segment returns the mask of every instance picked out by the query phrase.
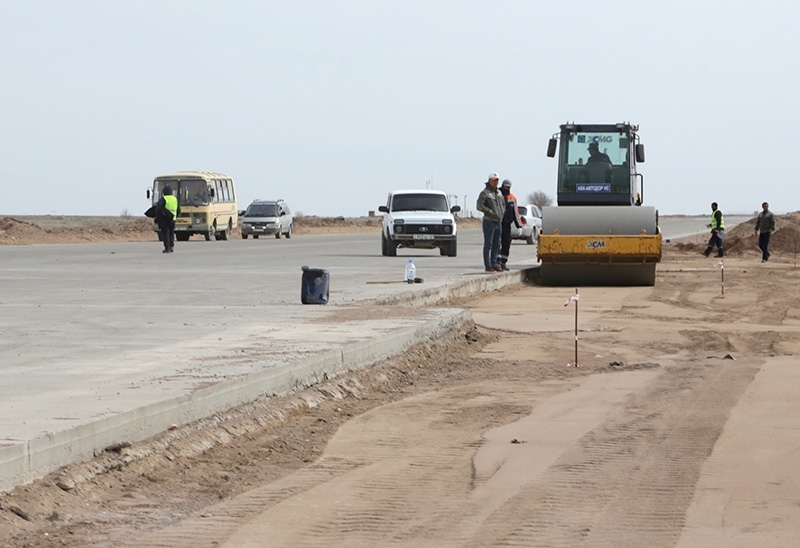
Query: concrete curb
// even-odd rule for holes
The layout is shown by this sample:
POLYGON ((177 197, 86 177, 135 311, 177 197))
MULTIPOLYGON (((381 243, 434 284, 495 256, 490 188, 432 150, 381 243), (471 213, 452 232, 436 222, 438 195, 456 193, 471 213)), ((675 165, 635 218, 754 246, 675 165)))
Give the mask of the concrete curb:
POLYGON ((425 306, 434 306, 442 303, 450 299, 463 297, 497 290, 505 286, 532 280, 538 272, 538 268, 530 268, 517 271, 511 271, 493 274, 478 274, 463 278, 458 281, 443 286, 426 288, 419 290, 408 291, 387 297, 380 298, 373 301, 376 305, 425 306))

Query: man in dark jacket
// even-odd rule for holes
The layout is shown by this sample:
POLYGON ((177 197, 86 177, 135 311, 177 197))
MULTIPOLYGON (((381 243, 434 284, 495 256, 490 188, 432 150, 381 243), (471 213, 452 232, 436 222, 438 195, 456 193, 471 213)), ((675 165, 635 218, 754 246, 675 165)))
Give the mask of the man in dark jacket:
POLYGON ((521 226, 517 204, 517 199, 511 191, 511 180, 505 179, 500 187, 501 193, 504 197, 506 206, 504 215, 501 222, 501 244, 497 262, 503 271, 509 271, 507 265, 512 237, 511 234, 511 225, 513 224, 519 229, 521 226))
POLYGON ((162 253, 169 253, 174 251, 175 229, 175 220, 180 212, 180 206, 177 198, 172 195, 172 189, 170 185, 164 185, 162 192, 162 196, 155 206, 155 220, 159 228, 164 246, 162 253))

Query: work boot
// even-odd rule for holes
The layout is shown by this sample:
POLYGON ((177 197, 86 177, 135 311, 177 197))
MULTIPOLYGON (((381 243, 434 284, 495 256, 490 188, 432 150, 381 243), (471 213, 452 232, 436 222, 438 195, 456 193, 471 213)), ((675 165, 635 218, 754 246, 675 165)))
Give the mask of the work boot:
POLYGON ((718 255, 715 257, 719 258, 723 258, 724 254, 723 250, 721 249, 720 248, 718 255))
POLYGON ((709 249, 708 249, 705 251, 701 253, 706 257, 709 257, 710 255, 711 250, 709 249))

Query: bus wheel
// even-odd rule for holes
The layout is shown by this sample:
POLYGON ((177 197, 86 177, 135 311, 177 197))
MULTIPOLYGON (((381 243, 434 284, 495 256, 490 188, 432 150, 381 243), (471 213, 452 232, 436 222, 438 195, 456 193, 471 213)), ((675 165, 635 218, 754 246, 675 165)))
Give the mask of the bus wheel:
POLYGON ((221 239, 224 240, 228 240, 231 232, 231 225, 230 220, 229 222, 225 229, 221 234, 221 239))
POLYGON ((191 234, 182 232, 179 232, 175 234, 175 238, 176 240, 181 242, 185 242, 189 240, 190 235, 191 234))
POLYGON ((213 226, 212 225, 204 235, 204 237, 206 241, 210 241, 215 234, 215 230, 213 226))

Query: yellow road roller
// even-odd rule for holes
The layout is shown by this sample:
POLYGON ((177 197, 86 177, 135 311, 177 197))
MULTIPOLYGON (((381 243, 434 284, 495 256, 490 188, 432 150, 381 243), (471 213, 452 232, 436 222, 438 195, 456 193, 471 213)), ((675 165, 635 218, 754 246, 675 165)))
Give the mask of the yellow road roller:
POLYGON ((656 266, 662 255, 662 238, 658 223, 658 213, 655 208, 643 206, 643 178, 636 165, 645 161, 644 145, 639 142, 638 126, 628 123, 588 125, 569 123, 560 126, 560 131, 549 140, 547 155, 552 158, 558 153, 557 207, 544 207, 538 249, 543 285, 585 285, 654 286, 656 276, 656 266))

